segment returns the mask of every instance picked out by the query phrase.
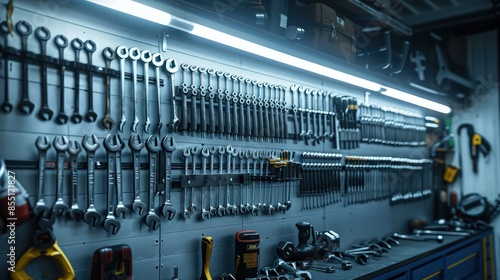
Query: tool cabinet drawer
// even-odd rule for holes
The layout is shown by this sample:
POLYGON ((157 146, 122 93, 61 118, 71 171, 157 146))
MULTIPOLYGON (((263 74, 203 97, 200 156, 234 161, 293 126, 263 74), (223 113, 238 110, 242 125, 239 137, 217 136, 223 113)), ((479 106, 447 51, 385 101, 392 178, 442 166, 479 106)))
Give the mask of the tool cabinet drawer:
POLYGON ((437 280, 444 279, 444 261, 443 257, 438 259, 434 260, 416 268, 411 271, 411 279, 433 280, 437 280))
POLYGON ((479 275, 481 268, 481 248, 479 242, 474 242, 474 243, 449 254, 445 258, 446 275, 448 279, 476 279, 473 277, 479 275))
POLYGON ((407 280, 408 278, 408 276, 406 272, 402 274, 399 274, 399 275, 389 278, 387 279, 389 280, 407 280))

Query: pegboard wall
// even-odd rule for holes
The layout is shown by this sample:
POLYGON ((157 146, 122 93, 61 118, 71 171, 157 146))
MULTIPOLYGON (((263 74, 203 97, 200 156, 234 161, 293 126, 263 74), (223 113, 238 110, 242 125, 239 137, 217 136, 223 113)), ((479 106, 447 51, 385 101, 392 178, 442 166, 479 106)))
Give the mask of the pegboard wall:
MULTIPOLYGON (((161 54, 163 59, 174 58, 179 66, 184 63, 275 85, 281 85, 287 89, 273 91, 271 97, 285 101, 292 115, 292 93, 289 88, 295 84, 307 88, 355 98, 361 103, 364 91, 294 69, 273 64, 195 40, 152 23, 79 1, 15 1, 13 24, 23 20, 31 24, 33 33, 27 39, 27 56, 22 56, 22 39, 17 32, 4 37, 9 48, 3 43, 4 56, 1 65, 2 84, 7 73, 9 98, 14 107, 11 113, 1 113, 0 132, 1 138, 0 157, 12 165, 7 167, 28 192, 31 206, 38 201, 38 153, 35 143, 38 136, 47 136, 51 143, 56 136, 65 136, 71 141, 81 142, 85 134, 96 135, 100 144, 95 156, 95 206, 104 217, 107 212, 107 154, 102 142, 108 134, 119 135, 128 143, 134 119, 134 101, 131 59, 125 59, 124 104, 120 97, 120 60, 118 56, 111 62, 109 71, 101 52, 108 46, 114 51, 120 45, 161 54), (46 27, 52 34, 46 45, 47 58, 47 105, 55 112, 50 120, 42 120, 38 115, 42 102, 42 65, 39 59, 41 51, 35 32, 40 25, 46 27), (80 64, 74 64, 76 57, 70 42, 76 38, 94 41, 96 46, 91 68, 85 49, 80 52, 80 64), (23 81, 21 56, 27 59, 27 92, 34 107, 32 114, 25 114, 16 108, 22 97, 23 81), (59 70, 60 64, 65 64, 64 79, 64 110, 71 119, 65 124, 56 123, 56 118, 61 108, 59 70), (115 122, 111 130, 105 129, 101 122, 106 110, 106 72, 110 78, 110 113, 115 122), (99 115, 93 123, 84 118, 89 105, 89 87, 87 76, 91 71, 93 79, 93 110, 99 115), (72 121, 71 116, 75 110, 75 75, 79 71, 79 113, 84 117, 80 124, 72 121), (69 45, 64 51, 65 62, 61 63, 54 39, 59 33, 67 37, 69 45), (123 110, 126 121, 121 132, 119 126, 123 110), (168 50, 162 50, 165 42, 168 50)), ((270 215, 265 213, 216 216, 204 221, 200 219, 202 192, 200 187, 194 188, 194 201, 198 209, 188 219, 184 218, 183 192, 179 182, 185 167, 184 149, 231 145, 237 151, 262 151, 279 155, 284 150, 290 151, 295 162, 303 162, 302 152, 342 154, 342 164, 348 156, 393 157, 411 159, 427 159, 429 150, 424 146, 395 146, 362 142, 356 149, 334 149, 335 141, 294 141, 291 115, 286 123, 290 138, 273 137, 233 136, 227 139, 226 134, 193 132, 182 130, 174 133, 169 125, 172 119, 170 81, 163 63, 159 71, 161 101, 158 106, 155 65, 149 65, 149 112, 151 127, 145 132, 145 91, 143 62, 138 60, 137 107, 138 120, 137 133, 144 142, 151 134, 162 139, 167 135, 175 139, 176 148, 172 155, 172 187, 171 201, 177 212, 172 220, 162 217, 158 230, 151 230, 144 222, 145 218, 131 211, 126 218, 117 218, 122 226, 115 235, 105 230, 102 225, 95 227, 68 217, 58 216, 53 228, 59 244, 71 263, 78 279, 89 279, 93 252, 98 248, 119 244, 129 244, 132 249, 134 279, 171 279, 174 266, 179 266, 182 279, 197 279, 201 271, 201 237, 210 235, 214 240, 211 268, 213 277, 234 270, 234 234, 244 229, 255 229, 261 236, 260 266, 271 265, 275 257, 274 246, 281 240, 297 242, 296 222, 307 221, 314 225, 316 230, 334 229, 341 237, 341 246, 346 248, 352 243, 386 236, 395 231, 405 232, 409 218, 431 219, 432 213, 432 198, 392 205, 383 193, 377 198, 375 189, 370 195, 353 188, 349 198, 340 188, 331 190, 333 195, 300 196, 300 181, 294 180, 285 183, 256 181, 255 188, 250 181, 230 185, 230 201, 240 205, 242 195, 244 202, 254 203, 285 202, 289 189, 291 206, 287 212, 270 215), (158 134, 157 127, 160 111, 162 124, 158 134)), ((432 190, 431 171, 414 180, 409 171, 378 178, 379 191, 384 192, 384 187, 401 188, 410 181, 416 182, 412 187, 432 190)), ((121 153, 123 202, 129 209, 135 198, 133 187, 132 153, 127 144, 121 153)), ((83 149, 78 155, 77 200, 79 207, 86 210, 89 197, 87 192, 86 153, 83 149)), ((16 227, 16 254, 17 260, 31 246, 32 236, 36 228, 35 218, 16 227)), ((53 279, 58 267, 43 257, 32 263, 26 270, 37 279, 53 279)), ((47 206, 56 202, 57 171, 54 165, 47 165, 44 183, 44 196, 47 206)), ((144 148, 140 153, 140 196, 147 204, 150 175, 148 151, 144 148)), ((205 187, 204 209, 226 203, 226 185, 205 187)), ((182 110, 182 82, 192 83, 189 71, 184 81, 181 68, 174 76, 179 116, 184 116, 182 110)), ((70 156, 65 152, 63 200, 71 205, 70 156)), ((373 97, 372 104, 391 106, 418 113, 414 107, 408 108, 373 97)), ((0 255, 7 255, 7 234, 0 236, 0 255)), ((214 89, 226 89, 225 82, 212 77, 211 82, 214 89)), ((56 152, 53 146, 47 151, 47 162, 56 163, 56 152)), ((248 173, 244 167, 243 174, 259 176, 260 168, 253 170, 253 159, 248 173)), ((7 279, 7 264, 3 261, 0 267, 1 279, 7 279)), ((155 196, 156 210, 159 215, 164 196, 155 196)), ((233 158, 237 164, 232 173, 240 174, 239 166, 247 159, 233 158)), ((192 190, 187 188, 186 207, 192 204, 192 190)), ((214 154, 214 173, 219 172, 219 155, 214 154)), ((196 172, 201 175, 201 156, 196 156, 196 172)), ((223 174, 227 173, 227 157, 223 155, 223 174)), ((228 90, 239 87, 239 82, 229 83, 228 90)), ((194 75, 195 83, 199 85, 199 75, 194 75)), ((239 113, 226 120, 234 121, 239 113)), ((188 174, 192 174, 190 158, 188 174)))

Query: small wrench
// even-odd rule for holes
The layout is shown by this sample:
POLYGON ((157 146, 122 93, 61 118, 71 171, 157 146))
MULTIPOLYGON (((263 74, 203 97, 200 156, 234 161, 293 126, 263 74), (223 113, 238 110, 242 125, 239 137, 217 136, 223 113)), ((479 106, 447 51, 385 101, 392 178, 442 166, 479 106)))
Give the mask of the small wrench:
POLYGON ((115 56, 115 52, 110 47, 106 47, 102 52, 102 54, 104 58, 106 66, 105 84, 106 88, 106 108, 105 115, 101 121, 101 123, 105 129, 110 130, 113 126, 115 121, 114 120, 111 116, 111 109, 110 111, 111 103, 111 85, 110 81, 111 77, 110 76, 107 72, 111 69, 111 62, 114 60, 115 56))
MULTIPOLYGON (((134 113, 134 120, 131 127, 132 132, 136 133, 137 131, 137 127, 139 124, 139 120, 137 112, 137 61, 141 58, 141 54, 138 48, 137 47, 133 47, 129 49, 129 57, 131 58, 132 62, 132 72, 133 90, 132 88, 134 107, 133 105, 134 110, 133 115, 134 113)), ((144 143, 141 148, 144 147, 144 143)))
POLYGON ((69 213, 71 218, 77 220, 75 221, 80 221, 84 216, 84 212, 78 205, 78 165, 77 167, 78 161, 78 155, 81 150, 80 144, 76 141, 70 141, 68 149, 68 153, 70 156, 70 163, 72 183, 72 202, 71 209, 69 213))
POLYGON ((156 170, 158 153, 161 149, 160 143, 160 139, 156 136, 150 135, 146 142, 146 147, 148 151, 149 163, 149 170, 150 174, 149 179, 149 205, 150 209, 145 219, 145 222, 151 230, 157 230, 161 224, 161 220, 159 216, 155 213, 155 209, 154 202, 156 193, 155 190, 155 185, 157 181, 156 170))
POLYGON ((86 134, 82 140, 82 147, 86 150, 87 158, 87 183, 88 207, 84 215, 84 221, 88 224, 96 227, 100 224, 102 217, 101 213, 96 210, 94 202, 95 201, 94 182, 95 174, 94 170, 95 156, 95 152, 100 146, 96 135, 90 135, 86 134), (89 138, 91 138, 93 142, 89 142, 89 138))
POLYGON ((125 59, 129 56, 128 52, 128 48, 122 45, 117 47, 116 51, 116 55, 119 57, 120 61, 120 89, 121 111, 121 117, 118 128, 120 132, 123 132, 123 129, 126 122, 125 111, 125 100, 126 102, 125 95, 125 59))
POLYGON ((53 145, 56 150, 57 164, 57 172, 56 201, 52 209, 58 214, 65 216, 69 209, 68 205, 64 202, 63 197, 64 176, 64 172, 65 152, 69 147, 69 142, 66 136, 56 136, 53 141, 53 145))
MULTIPOLYGON (((4 100, 0 108, 4 113, 10 113, 13 109, 13 105, 10 103, 9 98, 9 63, 8 58, 6 54, 4 54, 4 66, 3 64, 4 70, 4 100)), ((0 24, 0 31, 2 34, 4 41, 4 48, 8 48, 8 36, 10 33, 9 27, 6 21, 2 21, 0 24)))
POLYGON ((45 213, 49 211, 49 209, 45 203, 44 198, 44 192, 45 172, 46 152, 51 146, 48 136, 39 136, 36 141, 36 146, 38 150, 38 164, 39 172, 38 195, 38 200, 32 211, 38 216, 44 216, 45 213))
POLYGON ((141 53, 141 61, 143 62, 144 68, 144 75, 145 97, 145 113, 146 121, 143 128, 145 133, 149 133, 149 129, 151 123, 149 115, 149 64, 152 60, 151 52, 148 50, 143 50, 141 53))
POLYGON ((133 166, 133 183, 135 199, 132 205, 132 210, 140 216, 144 216, 146 213, 147 205, 141 200, 140 191, 140 164, 141 164, 140 160, 140 156, 141 150, 145 147, 145 143, 139 135, 134 133, 130 136, 129 140, 128 145, 132 152, 133 166))

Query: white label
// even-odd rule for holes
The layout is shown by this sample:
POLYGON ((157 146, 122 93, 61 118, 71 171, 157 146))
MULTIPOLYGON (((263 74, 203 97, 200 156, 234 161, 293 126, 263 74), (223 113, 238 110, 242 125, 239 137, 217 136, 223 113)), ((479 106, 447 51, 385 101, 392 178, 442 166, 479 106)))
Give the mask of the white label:
POLYGON ((341 18, 337 16, 337 24, 338 22, 341 26, 345 27, 345 21, 341 18))
POLYGON ((283 28, 287 28, 287 16, 283 14, 280 14, 280 27, 283 28))

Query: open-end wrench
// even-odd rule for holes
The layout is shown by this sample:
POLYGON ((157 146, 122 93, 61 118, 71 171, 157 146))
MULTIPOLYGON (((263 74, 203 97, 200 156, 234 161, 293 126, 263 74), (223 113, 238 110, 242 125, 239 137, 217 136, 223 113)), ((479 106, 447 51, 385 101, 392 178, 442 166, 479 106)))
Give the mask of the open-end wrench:
POLYGON ((175 95, 176 97, 175 88, 175 73, 178 72, 179 68, 178 64, 176 60, 172 58, 169 58, 165 60, 165 67, 169 76, 170 89, 171 99, 172 115, 172 119, 170 125, 170 127, 171 131, 177 133, 180 121, 177 114, 177 108, 175 102, 175 95))
MULTIPOLYGON (((211 218, 210 211, 205 208, 205 204, 204 203, 206 199, 205 200, 206 190, 206 186, 204 185, 202 186, 201 203, 201 207, 202 209, 200 215, 200 219, 204 221, 209 219, 211 218)), ((202 168, 202 175, 206 175, 206 167, 207 159, 210 154, 209 148, 205 146, 204 145, 201 149, 202 163, 201 162, 202 168)))
POLYGON ((105 84, 106 96, 106 102, 105 115, 101 121, 101 123, 105 129, 106 129, 110 130, 113 126, 115 121, 114 120, 111 116, 111 85, 110 80, 111 78, 109 73, 107 73, 111 68, 111 63, 114 59, 115 58, 115 54, 114 50, 109 47, 105 47, 107 48, 103 49, 102 54, 104 58, 106 66, 105 84))
MULTIPOLYGON (((232 192, 232 207, 234 207, 233 214, 235 215, 239 215, 240 213, 240 207, 236 205, 236 193, 237 193, 234 186, 233 185, 232 192)), ((233 158, 232 163, 232 169, 233 173, 236 173, 236 159, 238 156, 239 152, 235 149, 233 149, 232 154, 231 154, 233 158)), ((242 189, 240 184, 240 186, 240 192, 242 189)))
MULTIPOLYGON (((214 155, 217 151, 216 147, 215 146, 211 146, 209 149, 210 157, 210 174, 213 175, 214 173, 214 155)), ((209 208, 210 216, 215 216, 217 213, 217 208, 213 207, 212 204, 212 199, 213 187, 211 184, 209 187, 209 194, 210 192, 209 199, 209 208)))
POLYGON ((51 119, 53 115, 53 111, 48 107, 47 70, 47 65, 45 61, 47 53, 46 48, 47 42, 51 37, 50 29, 49 31, 46 27, 40 26, 35 31, 35 37, 39 40, 42 59, 41 66, 41 102, 42 104, 39 112, 38 113, 38 117, 43 120, 46 121, 51 119))
MULTIPOLYGON (((250 202, 249 190, 250 186, 247 185, 246 196, 246 211, 250 213, 253 216, 258 214, 258 210, 260 210, 255 206, 254 202, 255 200, 255 180, 252 180, 252 205, 250 205, 249 200, 250 202)), ((246 167, 246 173, 250 175, 250 160, 252 157, 252 150, 247 149, 246 151, 245 149, 246 167)), ((254 170, 254 174, 255 176, 255 172, 254 170)))
POLYGON ((146 120, 143 129, 145 133, 149 133, 149 129, 151 124, 149 113, 149 64, 152 60, 152 55, 150 51, 148 50, 143 50, 141 53, 141 60, 143 63, 143 67, 144 79, 143 79, 145 90, 145 118, 146 120))
MULTIPOLYGON (((222 189, 222 187, 220 183, 219 182, 218 189, 218 203, 217 212, 218 216, 225 216, 226 212, 226 208, 224 207, 223 206, 221 201, 222 193, 221 195, 222 189)), ((223 155, 225 154, 225 150, 226 150, 223 146, 219 146, 217 151, 219 155, 219 160, 218 164, 219 170, 219 174, 222 174, 223 170, 223 155)))
MULTIPOLYGON (((125 61, 128 57, 129 56, 128 52, 128 48, 125 46, 121 45, 116 48, 116 54, 120 60, 120 89, 121 111, 121 117, 118 128, 120 132, 123 132, 123 129, 126 122, 125 111, 125 100, 126 102, 125 95, 125 61)), ((146 83, 150 81, 145 81, 146 83)))
POLYGON ((311 125, 312 100, 312 92, 313 90, 309 88, 308 87, 305 91, 305 107, 306 119, 305 132, 304 139, 307 144, 308 140, 312 139, 313 131, 312 133, 311 125), (311 100, 310 101, 309 96, 311 96, 311 100))
POLYGON ((58 49, 59 53, 59 64, 60 66, 58 70, 59 78, 59 112, 55 119, 58 124, 66 124, 69 118, 65 111, 65 97, 64 93, 65 85, 65 75, 64 73, 66 68, 63 63, 64 59, 64 49, 68 46, 68 42, 67 38, 63 35, 58 35, 53 39, 58 49))
POLYGON ((174 138, 170 136, 165 136, 162 140, 162 147, 165 154, 165 175, 166 173, 165 180, 165 199, 164 204, 161 208, 161 214, 169 220, 171 220, 176 216, 176 210, 173 206, 170 199, 171 195, 171 168, 172 154, 176 149, 176 143, 174 138))
POLYGON ((262 89, 263 91, 262 84, 260 83, 257 84, 258 91, 258 95, 259 95, 257 99, 259 108, 258 127, 259 127, 258 134, 259 137, 261 142, 265 141, 264 140, 264 132, 266 128, 265 129, 264 122, 264 113, 263 109, 264 105, 262 95, 262 89))
POLYGON ((226 72, 225 74, 224 72, 225 84, 225 89, 224 91, 226 103, 225 101, 225 129, 226 139, 230 139, 232 132, 232 118, 237 118, 237 116, 231 116, 231 104, 232 96, 230 93, 229 88, 229 84, 231 80, 231 74, 226 72))
POLYGON ((252 115, 251 111, 252 107, 251 108, 252 102, 250 92, 251 81, 248 77, 247 79, 244 79, 245 85, 245 93, 246 93, 244 97, 242 96, 243 101, 245 106, 246 114, 245 112, 246 127, 245 134, 247 137, 246 141, 251 141, 252 135, 252 126, 253 124, 252 119, 252 115))
POLYGON ((43 216, 49 209, 46 204, 44 198, 45 169, 46 155, 47 150, 51 147, 48 136, 38 136, 35 143, 38 150, 38 168, 39 174, 38 179, 39 177, 38 190, 38 200, 35 205, 33 209, 34 214, 38 216, 43 216))
MULTIPOLYGON (((193 146, 190 150, 192 165, 192 175, 196 175, 196 158, 199 153, 200 152, 198 147, 197 146, 193 146)), ((190 209, 192 213, 196 213, 197 211, 197 207, 195 204, 195 191, 194 187, 191 187, 191 204, 190 209)))
POLYGON ((163 64, 163 58, 161 54, 162 53, 154 53, 152 57, 152 62, 155 67, 155 80, 157 95, 158 115, 158 121, 156 129, 159 135, 162 126, 161 113, 161 93, 160 88, 161 90, 160 83, 160 68, 163 64))
POLYGON ((215 74, 215 70, 211 69, 207 69, 208 77, 208 87, 207 89, 209 93, 208 95, 209 97, 209 110, 208 115, 209 119, 208 124, 209 125, 208 130, 210 133, 210 138, 214 139, 215 133, 215 112, 214 99, 215 97, 214 88, 212 84, 212 78, 215 74))
MULTIPOLYGON (((189 158, 191 154, 191 152, 189 148, 184 148, 183 151, 182 155, 184 158, 184 175, 189 175, 189 171, 188 164, 189 158)), ((190 219, 190 211, 188 210, 187 203, 187 187, 184 187, 183 190, 183 204, 184 208, 183 217, 185 219, 190 219)))
POLYGON ((223 106, 224 94, 221 86, 222 82, 221 81, 223 77, 223 72, 221 71, 217 71, 216 74, 217 78, 217 82, 218 88, 217 87, 218 107, 218 123, 217 121, 218 126, 219 138, 223 139, 222 138, 222 136, 225 130, 224 125, 224 113, 223 106))
POLYGON ((78 124, 83 120, 83 116, 79 112, 79 107, 80 99, 79 101, 80 91, 80 72, 78 64, 80 61, 80 51, 84 48, 84 43, 80 38, 76 38, 71 41, 71 45, 75 53, 74 68, 75 89, 74 96, 74 103, 73 107, 74 109, 73 113, 71 117, 71 121, 78 124))
POLYGON ((140 165, 141 163, 140 158, 140 154, 145 145, 145 143, 139 135, 134 133, 129 137, 128 145, 132 152, 133 170, 133 181, 134 197, 135 195, 134 201, 132 205, 132 210, 140 216, 144 216, 147 212, 146 213, 147 208, 146 204, 141 200, 140 191, 140 169, 141 171, 140 165))
POLYGON ((93 54, 96 50, 96 46, 95 42, 91 40, 87 40, 84 44, 84 48, 87 54, 88 63, 87 64, 87 68, 89 69, 87 72, 87 76, 88 98, 88 110, 85 116, 86 121, 91 122, 95 122, 97 118, 97 113, 94 111, 93 106, 93 94, 94 96, 93 87, 93 74, 91 69, 93 66, 93 54))
POLYGON ((190 120, 190 124, 191 136, 195 137, 196 131, 198 131, 198 121, 197 106, 197 102, 198 90, 195 84, 195 73, 197 73, 198 69, 198 67, 192 64, 189 68, 191 75, 191 91, 190 106, 191 104, 190 113, 191 113, 190 120))
POLYGON ((257 83, 256 79, 251 81, 252 87, 251 103, 252 105, 252 123, 253 121, 252 128, 252 133, 254 140, 254 141, 258 141, 259 129, 258 114, 257 107, 258 103, 257 98, 257 83))
POLYGON ((77 167, 78 161, 78 155, 81 150, 80 144, 76 141, 70 141, 68 149, 68 153, 70 156, 70 163, 72 183, 72 203, 71 207, 69 214, 71 218, 77 220, 75 221, 80 221, 84 215, 84 211, 79 207, 78 202, 78 165, 77 167))
POLYGON ((106 231, 112 233, 113 235, 117 234, 121 226, 121 224, 116 218, 114 210, 114 197, 113 192, 115 188, 116 178, 115 179, 116 174, 115 159, 114 153, 120 149, 120 145, 115 143, 111 143, 114 137, 110 134, 106 136, 103 142, 103 146, 104 146, 107 152, 107 160, 108 164, 107 171, 107 205, 108 209, 107 215, 104 221, 103 226, 106 231))
POLYGON ((206 91, 206 87, 203 82, 204 75, 206 74, 207 70, 206 68, 202 67, 198 68, 198 69, 200 84, 199 88, 200 90, 200 126, 199 130, 201 131, 201 137, 204 138, 206 137, 207 126, 206 111, 206 96, 207 92, 206 91))
MULTIPOLYGON (((9 98, 9 68, 8 70, 9 63, 8 58, 6 54, 4 54, 3 57, 4 63, 3 68, 4 66, 4 99, 2 104, 0 108, 4 113, 10 113, 13 109, 13 105, 10 103, 9 98)), ((2 21, 1 23, 0 21, 0 31, 2 35, 4 42, 3 46, 5 47, 3 48, 8 48, 8 37, 10 34, 10 30, 8 25, 6 21, 2 21)))
POLYGON ((235 119, 235 126, 238 125, 238 130, 234 131, 236 141, 237 140, 239 140, 238 137, 240 134, 242 139, 243 140, 245 132, 244 109, 243 107, 244 103, 243 95, 241 87, 241 83, 244 79, 242 76, 238 77, 235 75, 232 76, 233 82, 234 82, 239 85, 238 90, 239 93, 236 92, 236 85, 233 86, 233 101, 234 105, 233 109, 235 116, 239 111, 239 114, 237 118, 238 120, 235 119), (236 108, 239 107, 239 109, 236 108))
POLYGON ((157 136, 150 135, 146 142, 146 147, 148 151, 149 163, 149 170, 150 174, 149 179, 149 206, 150 210, 145 218, 145 222, 151 230, 157 230, 161 224, 161 220, 159 216, 155 213, 155 209, 154 202, 156 193, 155 190, 155 186, 157 182, 157 178, 156 174, 158 153, 161 149, 161 145, 160 140, 157 136))
POLYGON ((21 36, 21 49, 22 53, 21 58, 22 70, 21 93, 21 100, 17 105, 18 110, 27 115, 31 114, 34 108, 34 104, 29 100, 28 83, 28 63, 26 53, 28 51, 27 40, 28 36, 32 34, 32 26, 27 21, 21 20, 16 23, 16 29, 17 33, 21 36))
POLYGON ((275 132, 273 137, 274 137, 276 142, 279 142, 280 134, 281 134, 280 129, 281 131, 280 121, 279 106, 280 106, 278 98, 279 85, 273 85, 272 90, 274 93, 274 100, 272 100, 274 104, 274 110, 273 115, 274 113, 275 127, 275 132))
MULTIPOLYGON (((317 114, 316 101, 318 95, 318 91, 316 90, 311 90, 310 95, 311 93, 311 101, 309 109, 311 117, 311 133, 309 137, 312 141, 312 144, 315 145, 319 139, 318 136, 318 129, 316 121, 318 119, 316 118, 317 114)), ((306 93, 307 95, 307 91, 306 89, 306 93)))
POLYGON ((96 210, 94 202, 95 200, 94 181, 95 175, 94 171, 95 157, 95 152, 100 146, 96 135, 90 135, 86 134, 82 140, 82 147, 85 149, 87 158, 87 188, 88 202, 88 206, 84 215, 84 221, 88 224, 96 227, 100 224, 102 217, 101 213, 96 210), (91 138, 92 142, 89 142, 89 138, 91 138))
MULTIPOLYGON (((133 111, 134 116, 134 120, 131 127, 132 132, 136 133, 137 132, 137 128, 139 124, 139 120, 137 110, 137 61, 141 58, 141 54, 139 49, 137 47, 133 47, 129 49, 129 57, 131 58, 132 62, 132 83, 133 101, 134 105, 133 106, 134 110, 133 111)), ((130 143, 129 141, 129 145, 130 147, 130 143)))
MULTIPOLYGON (((267 213, 270 215, 274 215, 275 214, 277 209, 273 206, 273 198, 274 188, 272 183, 269 188, 270 188, 270 196, 269 205, 267 209, 267 213)), ((270 170, 269 164, 270 166, 269 161, 273 158, 275 158, 275 155, 272 153, 275 153, 275 151, 271 152, 272 151, 266 151, 265 158, 265 168, 266 166, 265 173, 264 173, 267 177, 269 174, 269 168, 270 170)), ((266 189, 267 181, 266 179, 264 186, 264 189, 266 189)))
MULTIPOLYGON (((257 208, 256 213, 261 212, 265 212, 266 207, 265 203, 263 204, 260 203, 261 199, 262 180, 259 180, 259 189, 257 195, 257 205, 255 205, 255 180, 251 183, 253 183, 252 188, 252 198, 253 202, 252 209, 252 213, 254 212, 254 208, 257 208)), ((261 154, 258 150, 254 150, 252 154, 253 164, 253 175, 256 176, 257 174, 257 163, 259 160, 259 162, 260 167, 259 176, 262 177, 262 165, 261 154)))
POLYGON ((58 214, 64 216, 66 215, 69 209, 68 205, 64 202, 63 198, 64 174, 65 153, 69 146, 69 142, 66 136, 56 136, 53 141, 53 145, 56 151, 57 163, 57 174, 56 197, 56 201, 53 206, 53 210, 58 214))
MULTIPOLYGON (((244 202, 244 184, 242 183, 240 183, 240 204, 238 208, 239 212, 243 214, 245 214, 249 211, 247 211, 247 206, 243 204, 244 202)), ((244 168, 243 161, 245 158, 245 152, 244 150, 240 150, 238 153, 239 163, 239 173, 242 174, 244 173, 244 168)), ((247 202, 248 200, 248 185, 247 187, 247 202)))
POLYGON ((297 87, 298 93, 297 97, 298 103, 299 123, 299 129, 300 133, 299 135, 299 139, 305 138, 306 134, 304 122, 304 115, 305 109, 303 105, 302 104, 302 98, 304 95, 305 88, 302 86, 297 87))
MULTIPOLYGON (((230 204, 230 186, 228 183, 226 186, 226 210, 227 214, 231 215, 235 215, 235 211, 236 207, 234 205, 230 204)), ((226 156, 226 170, 227 175, 232 173, 231 169, 231 160, 234 149, 231 145, 228 145, 225 150, 226 156)))
POLYGON ((123 202, 122 176, 121 157, 121 151, 126 145, 118 134, 115 141, 116 145, 119 145, 120 149, 115 152, 115 158, 116 178, 115 185, 116 189, 117 199, 117 205, 115 211, 116 216, 124 218, 129 214, 129 208, 126 207, 123 202))

